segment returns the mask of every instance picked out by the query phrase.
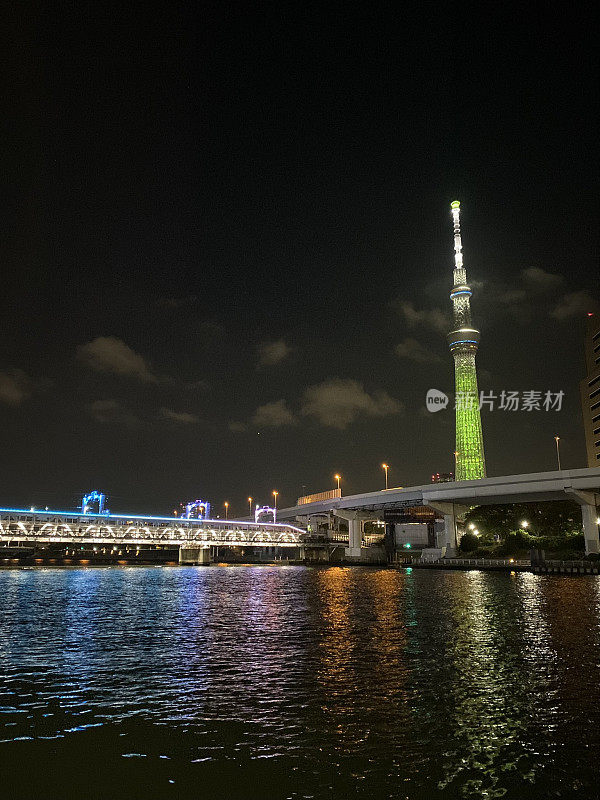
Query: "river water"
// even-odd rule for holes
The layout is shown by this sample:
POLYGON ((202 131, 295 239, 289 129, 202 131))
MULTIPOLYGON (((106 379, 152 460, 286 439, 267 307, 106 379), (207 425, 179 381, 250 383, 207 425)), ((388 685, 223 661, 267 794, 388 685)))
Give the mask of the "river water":
POLYGON ((0 794, 12 798, 314 798, 597 798, 600 761, 600 578, 592 576, 568 577, 482 572, 248 566, 202 568, 144 567, 0 570, 0 794))

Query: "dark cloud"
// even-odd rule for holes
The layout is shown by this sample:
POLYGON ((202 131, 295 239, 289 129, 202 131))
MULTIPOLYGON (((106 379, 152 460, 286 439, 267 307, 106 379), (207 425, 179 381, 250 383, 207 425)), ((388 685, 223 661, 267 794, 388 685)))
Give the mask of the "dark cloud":
POLYGON ((379 417, 400 413, 403 409, 402 404, 384 392, 379 392, 372 395, 368 394, 361 383, 355 380, 335 378, 307 388, 304 393, 300 413, 304 416, 311 417, 323 425, 343 430, 360 416, 379 417))
POLYGON ((392 302, 392 306, 404 320, 410 329, 421 327, 427 328, 439 332, 446 333, 450 330, 451 320, 450 314, 437 308, 417 310, 412 302, 401 300, 397 300, 392 302))
POLYGON ((150 370, 144 358, 133 350, 122 340, 113 336, 99 337, 77 348, 77 357, 80 361, 96 371, 130 377, 148 383, 157 383, 158 379, 150 370))
POLYGON ((417 340, 409 337, 405 339, 395 346, 395 352, 398 357, 410 360, 419 363, 425 363, 434 364, 441 363, 444 359, 417 340))
POLYGON ((232 421, 228 423, 229 430, 235 433, 248 431, 248 424, 238 421, 232 421))
POLYGON ((583 317, 588 313, 593 313, 599 310, 600 307, 597 298, 593 297, 587 290, 580 290, 566 295, 560 299, 551 312, 551 316, 560 321, 578 317, 583 317))
POLYGON ((530 267, 523 270, 521 274, 524 281, 532 286, 543 290, 547 290, 555 288, 561 285, 564 280, 562 276, 558 274, 548 272, 538 267, 530 267))
POLYGON ((185 425, 196 424, 200 421, 197 415, 186 412, 180 412, 164 407, 162 407, 159 412, 159 417, 168 421, 185 425))
POLYGON ((280 427, 295 424, 297 421, 293 413, 289 408, 285 400, 279 400, 270 402, 258 407, 252 418, 252 424, 258 427, 280 427))
POLYGON ((22 370, 16 369, 0 371, 0 401, 6 405, 17 406, 21 405, 31 394, 32 381, 22 370))
POLYGON ((108 399, 98 399, 87 404, 86 409, 88 413, 96 422, 104 424, 122 424, 131 427, 137 427, 140 423, 139 418, 130 411, 123 407, 121 403, 115 399, 112 398, 108 399))
POLYGON ((275 341, 263 342, 258 345, 258 366, 261 367, 277 365, 283 361, 289 356, 291 349, 283 339, 275 341))

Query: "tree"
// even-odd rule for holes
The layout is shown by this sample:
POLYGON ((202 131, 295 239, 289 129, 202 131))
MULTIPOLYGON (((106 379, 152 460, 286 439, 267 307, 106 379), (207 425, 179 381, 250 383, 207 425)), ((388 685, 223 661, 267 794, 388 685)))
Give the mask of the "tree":
POLYGON ((463 535, 460 541, 459 546, 459 550, 462 552, 472 552, 478 549, 479 543, 478 537, 474 534, 469 532, 463 535))
POLYGON ((473 524, 483 534, 495 534, 505 539, 511 531, 523 530, 522 521, 528 522, 526 529, 530 534, 543 536, 563 538, 574 531, 581 532, 581 514, 579 506, 572 500, 565 499, 560 501, 552 501, 499 505, 479 506, 472 509, 466 514, 466 525, 473 524))

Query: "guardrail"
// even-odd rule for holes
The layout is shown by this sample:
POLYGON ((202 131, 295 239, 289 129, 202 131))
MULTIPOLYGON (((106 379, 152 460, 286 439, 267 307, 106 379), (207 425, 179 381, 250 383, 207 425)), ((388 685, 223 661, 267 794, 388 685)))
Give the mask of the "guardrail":
POLYGON ((592 574, 596 575, 600 574, 600 561, 591 561, 573 560, 569 561, 549 560, 544 562, 532 563, 532 571, 537 574, 592 574))
POLYGON ((514 559, 510 558, 500 559, 478 559, 446 558, 433 560, 420 558, 413 558, 409 560, 405 559, 396 563, 417 567, 426 567, 450 569, 463 569, 512 570, 516 569, 520 571, 531 569, 531 562, 527 559, 514 559))

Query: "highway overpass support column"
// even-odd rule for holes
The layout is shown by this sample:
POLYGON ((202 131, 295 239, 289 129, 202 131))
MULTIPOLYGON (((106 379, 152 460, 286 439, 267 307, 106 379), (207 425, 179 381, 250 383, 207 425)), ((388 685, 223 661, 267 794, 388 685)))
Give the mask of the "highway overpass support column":
POLYGON ((427 505, 443 515, 445 528, 444 544, 445 550, 444 557, 452 557, 456 556, 458 544, 457 533, 457 517, 464 514, 468 511, 468 507, 449 502, 434 502, 427 500, 427 505))
POLYGON ((333 513, 337 516, 347 521, 349 530, 349 539, 348 546, 345 551, 346 556, 352 558, 360 558, 362 553, 363 527, 363 522, 374 517, 372 514, 358 511, 334 509, 333 513))
POLYGON ((208 565, 211 563, 210 552, 210 548, 201 548, 180 546, 179 551, 179 564, 184 565, 208 565))
POLYGON ((593 553, 600 553, 600 540, 598 519, 599 515, 600 495, 592 492, 570 489, 566 489, 567 494, 571 495, 579 503, 581 507, 585 544, 585 551, 586 555, 593 553))

